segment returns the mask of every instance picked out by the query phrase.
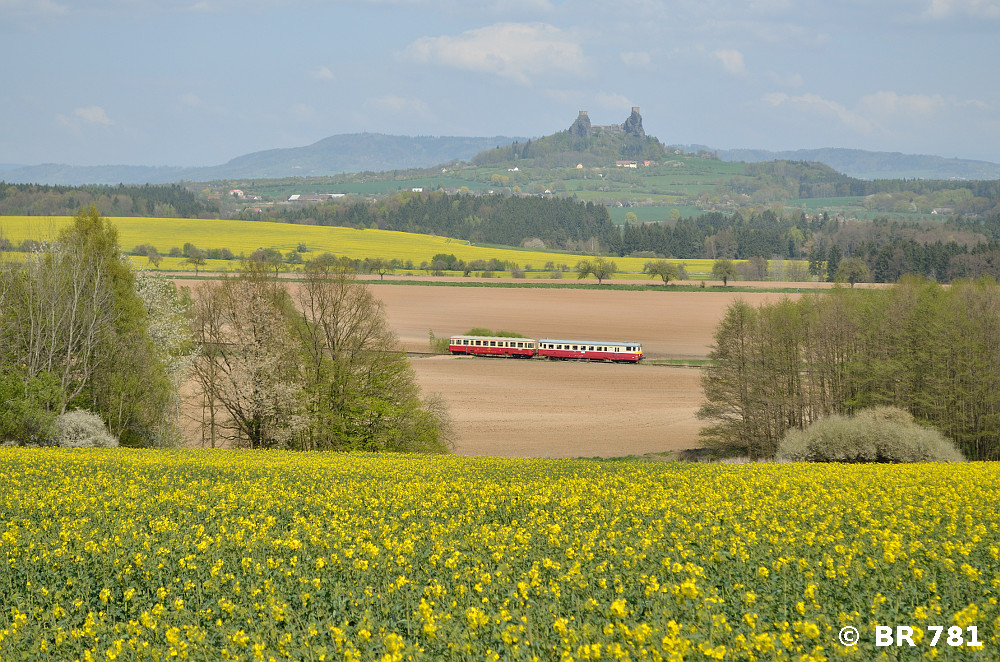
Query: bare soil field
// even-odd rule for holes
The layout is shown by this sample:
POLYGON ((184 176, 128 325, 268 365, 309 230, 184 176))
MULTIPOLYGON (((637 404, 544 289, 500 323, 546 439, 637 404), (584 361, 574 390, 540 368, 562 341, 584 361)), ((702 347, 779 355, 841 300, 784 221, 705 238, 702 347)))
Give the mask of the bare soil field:
MULTIPOLYGON (((687 368, 459 357, 413 358, 412 363, 424 393, 439 393, 448 405, 455 427, 456 454, 531 457, 611 457, 698 448, 701 422, 694 416, 703 399, 699 370, 687 368)), ((594 339, 642 342, 647 358, 707 358, 715 329, 730 303, 738 298, 754 305, 796 295, 754 293, 468 288, 380 285, 372 289, 383 302, 390 323, 409 351, 427 351, 429 328, 439 337, 464 333, 474 327, 515 331, 533 338, 594 339)))
POLYGON ((657 366, 439 356, 411 360, 424 393, 439 393, 445 399, 455 428, 455 454, 512 457, 616 457, 685 449, 698 446, 699 421, 694 417, 702 399, 699 369, 657 366))
POLYGON ((391 285, 379 285, 371 289, 383 302, 391 325, 408 351, 428 351, 428 331, 439 337, 462 334, 475 327, 513 331, 536 339, 545 338, 642 342, 647 358, 705 358, 713 341, 714 330, 730 303, 739 298, 753 305, 796 296, 776 293, 753 293, 538 289, 469 288, 391 285))

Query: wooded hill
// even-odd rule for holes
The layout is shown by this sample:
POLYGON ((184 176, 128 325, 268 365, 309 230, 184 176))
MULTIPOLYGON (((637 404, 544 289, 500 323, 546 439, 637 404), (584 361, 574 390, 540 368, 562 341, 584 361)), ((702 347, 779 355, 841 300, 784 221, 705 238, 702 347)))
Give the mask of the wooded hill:
POLYGON ((540 168, 560 168, 573 167, 579 164, 586 166, 608 165, 620 161, 663 161, 668 158, 668 149, 655 138, 647 136, 641 137, 630 135, 603 134, 590 136, 574 136, 567 130, 532 141, 520 142, 482 152, 472 158, 472 164, 479 166, 491 166, 513 163, 528 165, 540 168))
POLYGON ((93 204, 103 214, 109 216, 139 216, 195 218, 218 218, 220 213, 219 204, 178 184, 169 185, 115 186, 96 185, 78 186, 59 186, 7 183, 0 181, 0 215, 21 216, 71 216, 93 204))

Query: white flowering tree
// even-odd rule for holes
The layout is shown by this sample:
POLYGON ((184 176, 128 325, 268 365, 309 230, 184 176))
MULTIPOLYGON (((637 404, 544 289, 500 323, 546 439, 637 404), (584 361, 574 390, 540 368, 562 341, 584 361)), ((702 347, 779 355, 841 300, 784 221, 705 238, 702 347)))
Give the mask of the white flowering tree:
POLYGON ((207 431, 214 447, 219 437, 234 444, 258 448, 286 447, 305 422, 299 412, 298 349, 290 332, 287 311, 289 304, 288 296, 278 283, 267 278, 264 267, 248 263, 240 275, 202 284, 196 293, 192 319, 195 340, 201 348, 193 363, 194 375, 208 409, 207 431))

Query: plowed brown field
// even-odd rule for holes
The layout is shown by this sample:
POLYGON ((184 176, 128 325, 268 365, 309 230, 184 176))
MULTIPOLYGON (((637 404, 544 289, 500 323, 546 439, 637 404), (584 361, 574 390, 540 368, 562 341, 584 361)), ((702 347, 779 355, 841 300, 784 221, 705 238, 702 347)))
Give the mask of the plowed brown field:
POLYGON ((392 285, 376 285, 371 290, 383 301, 390 323, 408 351, 427 351, 429 329, 439 337, 464 333, 474 327, 514 331, 535 339, 545 338, 637 341, 643 344, 646 355, 651 358, 704 358, 708 353, 715 327, 732 301, 740 297, 752 305, 779 300, 788 295, 772 293, 681 292, 558 289, 469 288, 392 285))
POLYGON ((423 391, 440 393, 447 403, 455 427, 457 454, 517 457, 608 457, 646 454, 698 446, 699 421, 693 416, 701 403, 700 370, 693 368, 442 356, 412 360, 423 391))
MULTIPOLYGON (((413 358, 413 365, 424 393, 439 393, 448 405, 455 427, 456 454, 532 457, 610 457, 699 447, 697 410, 703 400, 699 369, 674 367, 458 357, 413 358)), ((390 322, 409 351, 428 351, 428 329, 440 337, 463 333, 474 327, 515 331, 534 338, 625 340, 642 342, 647 358, 705 358, 713 341, 714 330, 729 304, 739 297, 753 305, 787 296, 773 293, 741 293, 472 288, 378 285, 372 289, 383 302, 390 322)))

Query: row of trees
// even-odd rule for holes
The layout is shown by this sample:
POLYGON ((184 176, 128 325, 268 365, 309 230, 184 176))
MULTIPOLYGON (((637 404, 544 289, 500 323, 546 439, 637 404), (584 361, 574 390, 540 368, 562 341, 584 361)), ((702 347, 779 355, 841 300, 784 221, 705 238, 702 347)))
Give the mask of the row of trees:
POLYGON ((957 282, 948 288, 911 276, 892 288, 873 290, 837 289, 755 308, 744 302, 732 303, 716 332, 711 365, 702 373, 706 402, 698 414, 709 423, 702 432, 707 444, 721 454, 738 454, 756 458, 772 458, 784 433, 832 414, 849 414, 858 410, 885 405, 900 407, 951 438, 969 459, 1000 459, 1000 285, 991 279, 957 282))
POLYGON ((201 284, 192 306, 195 341, 202 350, 195 359, 194 372, 206 416, 205 435, 213 447, 221 440, 253 448, 289 448, 305 450, 339 450, 443 452, 448 449, 444 412, 438 403, 422 401, 409 363, 387 322, 379 300, 340 267, 317 260, 307 266, 304 279, 291 295, 262 263, 246 262, 239 275, 201 284))
POLYGON ((439 405, 421 400, 410 366, 388 326, 380 304, 364 285, 355 281, 336 258, 314 260, 292 295, 274 278, 267 262, 246 260, 239 275, 203 284, 193 300, 179 294, 170 282, 156 275, 135 271, 120 249, 115 228, 93 207, 77 214, 72 225, 25 260, 0 262, 0 443, 49 443, 55 417, 77 407, 96 413, 123 445, 153 446, 179 442, 179 389, 192 372, 206 412, 205 439, 261 448, 447 451, 445 414, 439 405))

